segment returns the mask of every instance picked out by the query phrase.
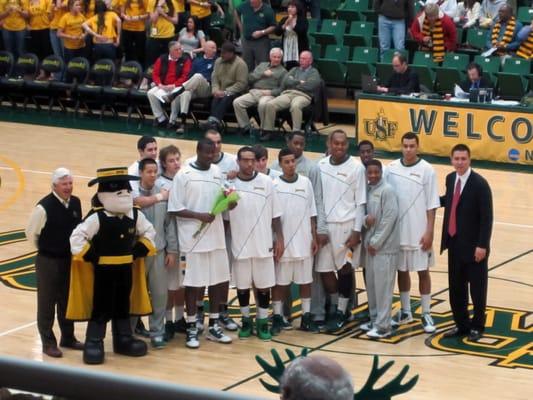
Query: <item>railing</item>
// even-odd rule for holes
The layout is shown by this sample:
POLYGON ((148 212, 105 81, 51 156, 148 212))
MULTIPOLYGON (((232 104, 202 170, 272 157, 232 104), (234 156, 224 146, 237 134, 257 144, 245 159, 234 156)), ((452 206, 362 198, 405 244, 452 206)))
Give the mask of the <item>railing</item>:
POLYGON ((166 400, 226 400, 258 400, 257 396, 251 397, 230 393, 163 382, 152 381, 137 377, 133 377, 72 367, 54 365, 4 356, 0 356, 0 387, 42 394, 59 396, 71 400, 95 399, 104 400, 145 400, 149 399, 166 400))

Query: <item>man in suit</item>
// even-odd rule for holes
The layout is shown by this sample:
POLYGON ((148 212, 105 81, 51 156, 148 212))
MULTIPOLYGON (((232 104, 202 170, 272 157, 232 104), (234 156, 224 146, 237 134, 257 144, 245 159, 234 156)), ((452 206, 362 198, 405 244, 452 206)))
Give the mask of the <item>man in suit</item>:
POLYGON ((488 88, 494 88, 491 80, 483 76, 483 72, 481 66, 475 62, 471 62, 467 67, 467 79, 460 83, 460 86, 462 90, 468 93, 471 89, 488 88))
POLYGON ((472 170, 470 166, 470 149, 465 144, 458 144, 452 148, 451 159, 455 172, 448 175, 446 179, 446 194, 441 197, 441 206, 445 207, 441 247, 441 253, 448 248, 449 284, 450 302, 456 326, 444 334, 444 337, 458 337, 468 335, 469 341, 478 341, 484 332, 488 274, 488 259, 493 220, 492 195, 489 185, 483 177, 472 170), (471 320, 468 311, 468 289, 469 285, 474 309, 474 314, 471 320))

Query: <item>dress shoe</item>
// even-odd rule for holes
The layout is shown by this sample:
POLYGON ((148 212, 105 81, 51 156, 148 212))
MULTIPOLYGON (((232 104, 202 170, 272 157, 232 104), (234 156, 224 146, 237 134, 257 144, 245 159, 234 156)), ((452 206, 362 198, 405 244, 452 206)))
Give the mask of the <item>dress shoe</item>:
POLYGON ((49 357, 58 358, 62 357, 63 353, 61 351, 57 346, 51 345, 49 346, 44 346, 43 349, 43 353, 49 356, 49 357))
POLYGON ((76 339, 77 338, 75 338, 68 340, 63 340, 63 338, 60 342, 60 347, 73 349, 76 350, 83 350, 84 348, 84 344, 76 339))
POLYGON ((483 333, 475 329, 471 329, 469 334, 468 335, 468 340, 471 341, 476 342, 481 339, 483 333))
POLYGON ((138 357, 143 356, 147 354, 147 346, 145 342, 141 340, 135 339, 130 335, 118 335, 117 337, 113 336, 113 349, 115 353, 133 357, 138 357))
POLYGON ((171 121, 167 123, 166 128, 168 130, 175 130, 177 126, 177 123, 175 121, 171 121))
POLYGON ((274 135, 275 134, 271 131, 264 130, 259 138, 259 139, 260 142, 264 142, 268 141, 272 139, 274 135))
POLYGON ((181 123, 176 123, 175 126, 175 130, 177 135, 183 135, 185 132, 185 125, 181 123))
POLYGON ((162 128, 166 127, 169 121, 166 118, 162 120, 161 121, 157 119, 154 120, 154 126, 156 126, 158 128, 162 128))
POLYGON ((84 363, 92 365, 101 364, 104 362, 104 357, 105 355, 103 341, 101 340, 87 340, 84 348, 83 355, 83 359, 84 363))
POLYGON ((465 336, 469 333, 466 331, 462 330, 456 326, 455 327, 445 332, 443 335, 444 338, 448 338, 465 336))

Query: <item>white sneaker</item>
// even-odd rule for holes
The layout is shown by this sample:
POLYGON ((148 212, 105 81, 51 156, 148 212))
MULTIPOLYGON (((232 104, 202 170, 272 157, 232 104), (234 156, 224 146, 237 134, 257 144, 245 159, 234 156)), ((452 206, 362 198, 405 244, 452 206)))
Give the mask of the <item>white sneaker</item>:
POLYGON ((406 311, 402 309, 401 308, 392 318, 391 324, 394 328, 395 327, 409 323, 413 321, 413 319, 411 311, 406 311))
POLYGON ((372 330, 373 328, 373 323, 370 321, 363 324, 361 324, 359 328, 364 331, 367 332, 372 330))
POLYGON ((214 324, 214 325, 209 327, 206 337, 209 340, 214 341, 219 343, 228 344, 232 342, 232 338, 224 334, 222 329, 218 324, 214 324))
POLYGON ((190 348, 197 349, 200 345, 200 343, 198 339, 198 332, 197 328, 193 327, 195 328, 189 328, 187 329, 186 338, 186 346, 190 348))
POLYGON ((377 339, 386 338, 391 336, 391 332, 389 331, 380 331, 376 328, 373 328, 373 329, 367 332, 366 335, 367 336, 371 338, 377 339))
POLYGON ((430 314, 431 313, 423 313, 421 318, 421 322, 425 332, 428 333, 434 333, 436 330, 435 324, 430 314))

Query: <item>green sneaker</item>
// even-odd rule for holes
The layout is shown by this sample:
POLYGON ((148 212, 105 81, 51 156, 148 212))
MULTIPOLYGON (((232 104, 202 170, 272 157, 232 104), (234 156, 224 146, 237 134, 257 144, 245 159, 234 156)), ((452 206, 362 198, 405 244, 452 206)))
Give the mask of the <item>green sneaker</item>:
POLYGON ((268 318, 263 318, 265 319, 257 319, 256 322, 257 337, 262 340, 265 341, 269 341, 273 338, 270 332, 268 322, 268 318))
POLYGON ((175 327, 173 322, 171 321, 167 321, 165 324, 165 328, 164 339, 167 341, 169 341, 174 338, 175 332, 175 327))
POLYGON ((310 332, 317 332, 318 330, 314 323, 312 319, 312 316, 310 312, 307 312, 302 315, 301 319, 300 330, 310 332))
POLYGON ((271 332, 272 336, 276 336, 280 334, 282 329, 283 329, 283 317, 280 315, 274 315, 272 319, 272 324, 270 332, 271 332))
POLYGON ((340 330, 344 325, 346 321, 345 313, 344 313, 339 310, 337 310, 335 314, 331 316, 331 317, 327 322, 327 331, 330 332, 334 332, 340 330))
POLYGON ((167 343, 162 336, 158 336, 151 339, 151 344, 154 349, 161 349, 166 347, 167 343))
POLYGON ((289 321, 284 317, 282 319, 282 329, 285 330, 292 330, 293 328, 292 323, 289 321))
POLYGON ((241 323, 241 328, 239 331, 238 335, 240 339, 246 339, 250 337, 252 333, 253 323, 253 319, 250 317, 243 317, 241 323))

